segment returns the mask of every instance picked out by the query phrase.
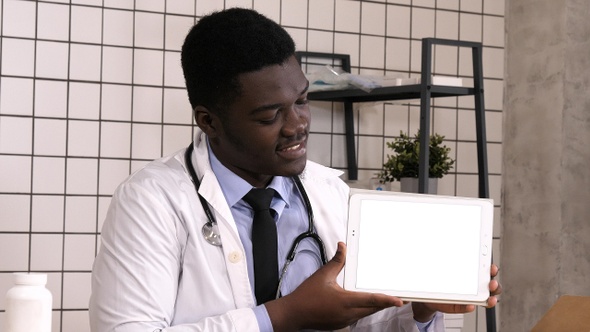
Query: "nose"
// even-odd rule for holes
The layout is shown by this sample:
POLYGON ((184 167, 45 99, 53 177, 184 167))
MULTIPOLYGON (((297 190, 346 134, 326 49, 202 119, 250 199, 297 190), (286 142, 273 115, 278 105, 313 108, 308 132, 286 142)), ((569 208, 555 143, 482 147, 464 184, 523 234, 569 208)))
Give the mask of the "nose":
POLYGON ((303 107, 296 105, 292 105, 285 114, 285 118, 281 132, 285 137, 289 137, 298 136, 306 133, 309 126, 310 120, 309 108, 307 106, 303 107))

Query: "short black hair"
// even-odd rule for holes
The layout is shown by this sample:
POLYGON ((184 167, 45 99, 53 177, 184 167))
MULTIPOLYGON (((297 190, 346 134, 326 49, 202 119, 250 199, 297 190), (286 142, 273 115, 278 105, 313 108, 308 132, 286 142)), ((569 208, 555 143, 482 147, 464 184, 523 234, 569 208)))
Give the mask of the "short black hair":
POLYGON ((241 8, 232 8, 226 10, 215 12, 201 18, 196 25, 191 28, 182 46, 181 61, 190 103, 194 111, 197 106, 203 106, 212 110, 222 108, 230 104, 241 93, 237 78, 239 74, 256 71, 270 65, 282 64, 295 53, 295 45, 293 40, 290 36, 280 25, 254 10, 241 8))

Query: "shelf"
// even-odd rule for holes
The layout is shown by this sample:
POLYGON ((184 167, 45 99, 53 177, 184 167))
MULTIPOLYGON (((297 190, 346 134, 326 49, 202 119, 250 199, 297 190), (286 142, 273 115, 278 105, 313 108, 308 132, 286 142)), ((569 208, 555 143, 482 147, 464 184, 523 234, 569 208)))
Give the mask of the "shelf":
MULTIPOLYGON (((369 102, 397 100, 420 99, 422 95, 423 88, 420 83, 412 85, 407 85, 376 88, 369 92, 356 88, 333 90, 312 91, 308 93, 308 100, 325 101, 348 102, 369 102)), ((432 98, 474 95, 476 90, 471 87, 462 87, 450 86, 430 85, 427 89, 429 88, 432 98)))

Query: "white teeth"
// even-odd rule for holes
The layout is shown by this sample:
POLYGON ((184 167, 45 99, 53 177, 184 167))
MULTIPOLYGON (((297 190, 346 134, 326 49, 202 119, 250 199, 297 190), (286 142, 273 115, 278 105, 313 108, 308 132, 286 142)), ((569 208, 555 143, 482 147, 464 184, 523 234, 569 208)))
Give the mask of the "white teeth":
POLYGON ((284 150, 287 151, 294 150, 298 148, 300 145, 301 144, 297 144, 297 145, 290 147, 284 150))

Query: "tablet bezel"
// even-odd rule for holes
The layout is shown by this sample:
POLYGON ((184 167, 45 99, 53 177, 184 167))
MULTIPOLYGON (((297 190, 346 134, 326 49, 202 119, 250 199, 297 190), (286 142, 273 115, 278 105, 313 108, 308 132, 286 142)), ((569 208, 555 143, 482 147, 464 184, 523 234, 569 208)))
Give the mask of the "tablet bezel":
MULTIPOLYGON (((348 290, 386 294, 398 297, 406 301, 464 304, 485 305, 490 295, 489 289, 493 234, 493 200, 487 199, 436 195, 416 194, 358 189, 351 189, 349 200, 349 215, 347 235, 347 256, 344 271, 344 288, 348 290), (359 233, 360 224, 361 202, 367 200, 390 200, 394 201, 459 205, 472 205, 481 206, 479 258, 477 290, 477 294, 457 294, 438 292, 431 292, 388 290, 369 288, 357 288, 358 247, 361 234, 359 233)), ((444 271, 429 271, 425 265, 425 273, 444 273, 444 271)), ((405 250, 410 255, 411 250, 405 250)), ((403 265, 400 270, 404 270, 403 265)))

